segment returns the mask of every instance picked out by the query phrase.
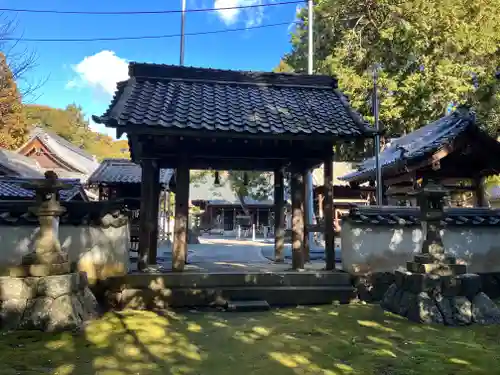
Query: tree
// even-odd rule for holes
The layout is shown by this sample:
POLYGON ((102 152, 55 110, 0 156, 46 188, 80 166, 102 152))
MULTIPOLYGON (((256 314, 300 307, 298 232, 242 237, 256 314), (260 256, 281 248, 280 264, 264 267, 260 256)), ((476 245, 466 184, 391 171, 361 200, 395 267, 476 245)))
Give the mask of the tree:
MULTIPOLYGON (((238 199, 245 215, 249 215, 249 213, 245 202, 245 198, 249 198, 257 200, 264 200, 272 197, 273 189, 272 179, 269 173, 249 171, 220 171, 219 174, 220 185, 228 184, 238 199)), ((195 185, 206 183, 206 179, 214 174, 214 172, 203 170, 201 171, 192 171, 190 178, 191 183, 195 185)))
MULTIPOLYGON (((338 76, 341 88, 350 96, 352 105, 371 121, 371 103, 372 83, 370 70, 378 62, 382 67, 379 80, 381 102, 380 109, 380 119, 389 134, 402 134, 413 130, 444 115, 449 104, 478 103, 481 93, 478 87, 485 87, 494 75, 500 60, 500 0, 444 0, 440 1, 424 0, 362 0, 322 0, 315 7, 315 72, 338 76)), ((298 13, 299 22, 292 36, 292 52, 284 57, 284 62, 297 71, 305 71, 307 66, 307 9, 298 13)), ((498 102, 492 106, 479 105, 476 109, 484 127, 493 133, 497 130, 498 122, 488 114, 492 111, 498 114, 498 102)))
POLYGON ((277 67, 274 69, 272 70, 276 73, 291 73, 294 71, 292 67, 285 62, 284 60, 280 60, 280 61, 277 67))
POLYGON ((9 16, 4 13, 0 13, 0 51, 2 51, 8 62, 13 78, 21 87, 20 91, 21 95, 25 101, 30 98, 36 95, 37 90, 45 83, 46 78, 34 81, 27 78, 27 73, 36 68, 37 58, 36 52, 27 48, 22 48, 18 41, 13 40, 19 28, 19 25, 16 18, 9 16))
POLYGON ((89 154, 94 155, 99 159, 108 158, 129 158, 129 153, 128 141, 124 140, 115 141, 109 136, 95 132, 91 130, 81 107, 76 104, 68 105, 65 109, 61 109, 40 105, 31 105, 24 105, 24 112, 28 123, 30 127, 37 126, 43 127, 51 131, 88 152, 89 154))
POLYGON ((25 141, 27 133, 27 127, 24 115, 22 110, 21 97, 11 71, 8 65, 4 54, 0 52, 0 147, 10 149, 15 149, 21 145, 25 141))

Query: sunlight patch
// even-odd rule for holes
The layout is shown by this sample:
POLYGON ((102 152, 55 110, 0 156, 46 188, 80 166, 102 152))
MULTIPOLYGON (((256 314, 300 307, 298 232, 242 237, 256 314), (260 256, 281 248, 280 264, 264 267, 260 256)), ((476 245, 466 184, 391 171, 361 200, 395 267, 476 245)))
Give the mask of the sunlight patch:
POLYGON ((202 327, 199 325, 195 323, 190 322, 189 324, 188 322, 188 331, 193 332, 200 332, 202 331, 202 327))
POLYGON ((289 354, 277 352, 272 352, 268 355, 273 359, 286 367, 293 368, 294 368, 298 367, 298 363, 291 359, 289 354))
POLYGON ((451 358, 450 357, 449 362, 456 364, 465 365, 471 365, 471 363, 465 360, 457 358, 451 358))
POLYGON ((271 332, 270 330, 264 327, 256 326, 258 327, 254 327, 252 330, 258 334, 264 336, 269 336, 271 332))
POLYGON ((358 324, 361 326, 366 327, 373 328, 387 332, 395 332, 395 330, 391 328, 383 326, 383 325, 374 321, 358 320, 358 324))

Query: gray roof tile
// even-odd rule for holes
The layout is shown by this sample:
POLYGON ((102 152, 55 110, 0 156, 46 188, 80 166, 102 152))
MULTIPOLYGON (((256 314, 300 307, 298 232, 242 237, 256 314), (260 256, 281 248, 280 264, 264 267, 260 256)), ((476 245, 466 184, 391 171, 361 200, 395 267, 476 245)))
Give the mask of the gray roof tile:
POLYGON ((41 178, 43 177, 44 172, 43 168, 39 165, 37 161, 33 159, 9 150, 4 149, 0 149, 0 166, 6 170, 7 175, 12 176, 18 177, 41 178))
POLYGON ((110 107, 102 117, 93 116, 94 121, 113 127, 133 125, 196 130, 219 131, 255 134, 290 135, 321 135, 325 137, 355 137, 364 135, 372 132, 365 121, 351 109, 347 99, 337 88, 337 80, 329 76, 314 76, 295 74, 231 71, 163 65, 131 63, 129 67, 130 80, 118 84, 118 88, 110 107))
MULTIPOLYGON (((141 183, 142 173, 142 169, 140 165, 134 163, 130 160, 126 159, 105 159, 89 178, 87 183, 94 184, 104 183, 109 184, 117 183, 124 184, 136 184, 141 183)), ((160 169, 160 182, 163 184, 169 184, 174 171, 170 169, 160 169)))
MULTIPOLYGON (((22 184, 30 181, 31 179, 24 178, 4 177, 0 177, 0 200, 5 198, 34 199, 35 197, 35 192, 31 190, 21 187, 22 184)), ((68 190, 64 190, 60 191, 61 200, 66 201, 70 200, 83 190, 82 186, 79 180, 72 180, 60 179, 64 182, 72 185, 72 188, 68 190)))
MULTIPOLYGON (((420 209, 416 207, 380 206, 355 206, 350 211, 348 215, 342 219, 359 224, 398 226, 411 226, 420 225, 420 209)), ((500 227, 500 210, 496 209, 480 208, 445 208, 445 217, 442 221, 443 224, 461 226, 465 225, 480 226, 495 226, 500 227)))
MULTIPOLYGON (((393 140, 389 146, 380 153, 380 162, 382 166, 382 171, 395 165, 399 162, 404 162, 409 163, 421 160, 448 145, 456 138, 471 126, 475 126, 475 117, 473 112, 466 108, 461 107, 451 114, 427 125, 407 135, 393 140)), ((338 179, 348 181, 364 181, 374 178, 376 166, 374 157, 366 160, 359 166, 357 170, 347 174, 338 179)))

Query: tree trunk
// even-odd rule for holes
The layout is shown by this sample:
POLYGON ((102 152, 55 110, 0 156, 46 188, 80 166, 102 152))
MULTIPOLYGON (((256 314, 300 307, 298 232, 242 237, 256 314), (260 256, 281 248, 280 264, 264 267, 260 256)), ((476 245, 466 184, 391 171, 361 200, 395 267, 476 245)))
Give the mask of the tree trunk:
POLYGON ((322 194, 318 194, 318 216, 321 221, 323 220, 324 216, 323 207, 324 195, 322 194))
POLYGON ((237 193, 237 196, 239 200, 241 207, 245 215, 250 217, 251 221, 251 226, 253 223, 253 217, 250 213, 245 203, 244 196, 239 193, 237 193))

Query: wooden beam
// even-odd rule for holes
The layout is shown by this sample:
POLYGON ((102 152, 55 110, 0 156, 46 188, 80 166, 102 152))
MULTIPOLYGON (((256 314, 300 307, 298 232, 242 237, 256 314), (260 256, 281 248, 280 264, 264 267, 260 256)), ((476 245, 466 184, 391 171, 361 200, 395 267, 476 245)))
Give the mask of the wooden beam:
MULTIPOLYGON (((278 134, 268 133, 250 134, 246 132, 241 133, 232 131, 214 131, 198 129, 190 129, 170 128, 146 126, 142 126, 134 124, 126 125, 122 130, 122 134, 125 133, 136 136, 143 135, 147 135, 167 137, 171 136, 174 137, 182 136, 187 137, 225 139, 231 138, 234 139, 259 140, 276 140, 299 141, 304 141, 316 143, 321 142, 330 142, 334 139, 347 142, 360 138, 358 135, 334 137, 330 134, 323 133, 311 134, 298 134, 282 133, 278 134)), ((373 133, 362 138, 374 138, 373 133)))
POLYGON ((324 206, 325 238, 325 250, 326 270, 335 270, 335 243, 334 220, 333 188, 333 184, 332 182, 334 177, 333 170, 333 156, 325 158, 323 172, 324 170, 324 182, 325 186, 323 208, 324 206))
POLYGON ((159 185, 159 168, 156 160, 147 159, 141 161, 142 167, 141 192, 140 212, 139 223, 139 250, 138 269, 141 271, 146 269, 149 264, 156 264, 158 225, 159 185))
POLYGON ((292 166, 291 175, 292 214, 292 268, 295 270, 304 269, 303 249, 304 227, 304 217, 303 213, 304 197, 304 183, 302 171, 292 166))
POLYGON ((172 249, 172 271, 183 271, 185 264, 188 249, 187 240, 189 205, 189 187, 190 173, 187 163, 187 158, 183 157, 180 161, 179 165, 176 171, 176 187, 175 210, 174 239, 172 249))
MULTIPOLYGON (((235 157, 228 157, 216 159, 210 158, 201 158, 196 156, 190 155, 188 165, 190 169, 199 170, 213 169, 214 170, 266 171, 271 172, 278 168, 283 166, 285 159, 268 159, 266 155, 263 154, 259 157, 242 159, 235 157)), ((164 156, 166 155, 160 155, 162 161, 161 164, 162 168, 177 168, 178 162, 178 157, 175 155, 164 156)), ((304 164, 309 168, 319 167, 322 163, 322 159, 318 157, 317 159, 305 159, 304 164)))
POLYGON ((274 255, 275 262, 284 262, 284 251, 285 231, 284 208, 285 210, 284 189, 284 178, 283 171, 280 167, 274 171, 274 213, 275 219, 274 223, 275 241, 275 257, 274 255))

